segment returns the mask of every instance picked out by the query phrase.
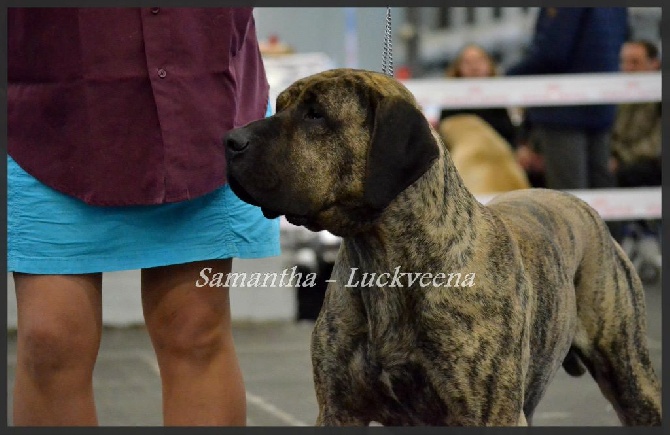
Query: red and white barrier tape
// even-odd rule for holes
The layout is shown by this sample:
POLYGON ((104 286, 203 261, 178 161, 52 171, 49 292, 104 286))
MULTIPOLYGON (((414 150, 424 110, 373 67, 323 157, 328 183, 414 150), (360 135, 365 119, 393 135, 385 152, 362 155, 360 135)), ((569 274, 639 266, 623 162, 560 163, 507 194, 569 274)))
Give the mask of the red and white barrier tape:
POLYGON ((662 96, 662 72, 650 72, 648 73, 622 73, 576 74, 529 76, 505 76, 489 78, 465 79, 430 78, 404 80, 403 84, 412 92, 421 106, 453 108, 470 107, 523 107, 591 104, 609 104, 660 101, 662 96))
MULTIPOLYGON (((605 189, 571 190, 567 191, 583 200, 596 210, 604 220, 613 221, 623 221, 643 219, 660 219, 662 215, 662 187, 653 187, 627 188, 605 189)), ((480 202, 485 204, 496 195, 484 195, 476 197, 480 202)))

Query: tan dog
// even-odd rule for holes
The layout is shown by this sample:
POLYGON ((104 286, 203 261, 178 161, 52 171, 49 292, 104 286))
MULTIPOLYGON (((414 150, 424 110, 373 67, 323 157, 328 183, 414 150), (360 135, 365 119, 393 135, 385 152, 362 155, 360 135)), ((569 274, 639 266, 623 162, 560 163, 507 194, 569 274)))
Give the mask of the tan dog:
POLYGON ((510 145, 501 135, 479 116, 470 114, 452 115, 440 122, 439 131, 451 156, 453 162, 467 188, 474 194, 488 194, 530 188, 530 184, 526 174, 516 160, 510 145))
POLYGON ((312 356, 320 425, 368 425, 372 420, 387 425, 524 425, 530 418, 561 363, 571 374, 582 374, 586 366, 625 425, 661 425, 661 388, 650 362, 647 345, 643 288, 631 264, 595 211, 579 198, 557 191, 530 189, 501 194, 485 207, 467 190, 437 132, 430 127, 410 92, 396 80, 378 73, 341 69, 310 76, 295 83, 277 97, 277 114, 232 131, 226 138, 229 181, 234 191, 247 202, 260 206, 267 217, 285 214, 288 220, 314 230, 325 229, 344 237, 326 297, 312 336, 312 356))

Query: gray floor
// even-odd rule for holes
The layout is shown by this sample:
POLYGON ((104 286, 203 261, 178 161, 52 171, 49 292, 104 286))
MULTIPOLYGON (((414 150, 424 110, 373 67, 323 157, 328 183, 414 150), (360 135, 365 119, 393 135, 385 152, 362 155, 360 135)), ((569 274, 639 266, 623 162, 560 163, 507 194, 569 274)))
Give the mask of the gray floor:
MULTIPOLYGON (((293 426, 313 424, 317 411, 311 375, 311 365, 309 355, 309 337, 312 327, 312 323, 276 323, 272 324, 235 324, 235 337, 247 389, 248 413, 248 424, 252 426, 293 426)), ((146 331, 141 328, 105 329, 99 358, 94 377, 94 385, 100 424, 106 426, 152 426, 161 424, 160 385, 156 363, 146 331)), ((540 426, 606 426, 619 425, 611 406, 602 397, 594 382, 587 376, 578 379, 570 378, 561 369, 535 414, 534 424, 540 426)), ((647 289, 649 334, 652 361, 661 376, 661 287, 655 286, 647 289)), ((11 426, 11 393, 14 378, 16 343, 11 334, 8 340, 8 417, 11 426)))

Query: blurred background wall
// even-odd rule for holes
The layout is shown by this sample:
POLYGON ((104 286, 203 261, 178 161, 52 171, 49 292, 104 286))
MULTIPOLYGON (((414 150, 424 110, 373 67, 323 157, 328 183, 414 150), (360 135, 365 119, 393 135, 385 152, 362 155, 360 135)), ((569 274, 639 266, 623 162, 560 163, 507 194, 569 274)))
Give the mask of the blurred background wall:
MULTIPOLYGON (((413 77, 440 75, 461 47, 470 41, 480 44, 493 54, 503 67, 515 62, 522 52, 529 39, 537 12, 536 7, 430 7, 412 8, 392 7, 394 65, 398 68, 406 66, 413 77)), ((386 8, 255 8, 255 14, 258 34, 260 41, 275 37, 293 48, 295 52, 323 52, 332 58, 337 67, 356 67, 380 71, 381 65, 386 8)), ((661 7, 630 7, 631 36, 650 39, 660 45, 661 7)))

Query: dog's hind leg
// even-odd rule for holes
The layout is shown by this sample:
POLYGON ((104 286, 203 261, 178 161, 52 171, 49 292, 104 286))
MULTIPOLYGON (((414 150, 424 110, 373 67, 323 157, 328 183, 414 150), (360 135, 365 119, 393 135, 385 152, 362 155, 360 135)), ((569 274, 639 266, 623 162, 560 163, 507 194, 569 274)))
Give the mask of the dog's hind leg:
POLYGON ((611 242, 611 237, 603 235, 601 246, 585 256, 576 280, 576 300, 579 323, 571 351, 574 351, 596 381, 605 397, 611 402, 621 421, 625 426, 646 425, 661 425, 661 393, 660 384, 651 363, 647 343, 644 289, 632 265, 619 245, 611 242))

